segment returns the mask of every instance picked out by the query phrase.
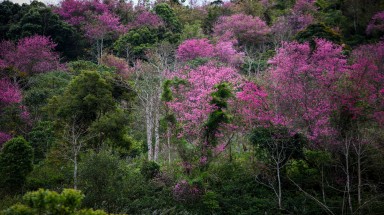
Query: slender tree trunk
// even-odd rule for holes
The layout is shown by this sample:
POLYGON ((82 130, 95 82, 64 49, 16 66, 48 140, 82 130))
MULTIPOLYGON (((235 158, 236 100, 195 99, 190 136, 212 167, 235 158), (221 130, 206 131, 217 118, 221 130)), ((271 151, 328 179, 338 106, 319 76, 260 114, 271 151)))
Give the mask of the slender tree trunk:
POLYGON ((97 52, 97 57, 96 55, 97 59, 98 65, 100 65, 100 57, 99 59, 100 53, 100 44, 99 40, 96 40, 96 44, 97 48, 96 46, 97 52))
POLYGON ((346 140, 345 143, 345 163, 346 167, 345 171, 346 175, 346 186, 348 201, 349 209, 352 215, 353 211, 351 196, 351 188, 350 181, 349 164, 349 156, 350 140, 346 140))
POLYGON ((167 132, 167 138, 168 154, 168 161, 170 165, 171 162, 171 146, 170 142, 171 136, 171 129, 168 127, 171 125, 168 125, 167 132))
POLYGON ((326 204, 325 190, 324 181, 324 166, 322 166, 321 169, 321 173, 322 181, 321 185, 322 193, 323 203, 326 204))
MULTIPOLYGON (((356 153, 357 159, 357 174, 358 184, 357 188, 358 196, 358 204, 359 208, 361 207, 362 203, 362 171, 361 167, 362 163, 362 157, 364 152, 363 148, 363 144, 361 139, 358 139, 356 144, 353 145, 356 153)), ((360 210, 359 213, 360 215, 360 210)))
POLYGON ((282 197, 281 182, 280 171, 280 167, 279 162, 277 162, 276 167, 278 183, 278 203, 279 209, 282 209, 282 197))
POLYGON ((99 58, 101 62, 101 58, 103 54, 103 38, 101 39, 100 50, 100 55, 99 58))
POLYGON ((160 116, 159 110, 159 106, 157 105, 156 104, 155 111, 154 124, 155 142, 154 159, 156 162, 158 159, 159 150, 160 144, 159 125, 160 116))
POLYGON ((74 185, 74 189, 78 189, 77 188, 78 179, 77 181, 78 169, 78 165, 77 154, 75 151, 74 161, 73 159, 74 163, 74 170, 73 175, 74 185))
POLYGON ((151 106, 152 106, 150 98, 148 98, 148 100, 147 104, 145 108, 146 114, 146 128, 147 138, 148 156, 148 160, 151 161, 152 159, 153 152, 152 145, 152 121, 153 123, 152 116, 152 110, 151 106))
POLYGON ((361 172, 361 157, 359 153, 357 160, 358 170, 357 168, 358 174, 358 205, 360 209, 361 203, 361 198, 362 200, 361 193, 362 195, 361 189, 362 185, 361 172))

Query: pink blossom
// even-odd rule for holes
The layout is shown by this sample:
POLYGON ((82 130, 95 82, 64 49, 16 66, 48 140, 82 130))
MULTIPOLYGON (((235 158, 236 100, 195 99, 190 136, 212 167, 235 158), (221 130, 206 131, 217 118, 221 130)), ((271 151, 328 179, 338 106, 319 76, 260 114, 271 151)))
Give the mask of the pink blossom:
POLYGON ((330 42, 320 39, 316 39, 316 50, 312 51, 308 43, 301 44, 296 42, 286 43, 278 50, 276 56, 269 61, 272 66, 270 70, 269 79, 270 84, 268 89, 271 103, 271 110, 290 128, 296 131, 304 134, 311 139, 334 134, 330 120, 331 114, 335 111, 337 107, 333 101, 336 95, 338 84, 342 76, 347 70, 347 63, 345 57, 341 54, 342 48, 330 42))
POLYGON ((23 73, 29 75, 36 73, 40 73, 60 69, 64 67, 59 62, 59 57, 58 53, 54 52, 56 45, 50 38, 44 36, 34 35, 36 36, 26 37, 19 40, 16 45, 9 41, 4 41, 0 43, 0 58, 2 62, 3 67, 13 67, 23 74, 23 73))
POLYGON ((209 40, 204 38, 205 39, 192 39, 184 41, 178 48, 177 51, 177 55, 176 53, 177 58, 183 61, 187 61, 192 60, 197 58, 201 58, 212 57, 214 54, 214 49, 213 45, 210 44, 209 40))
POLYGON ((132 27, 136 27, 147 26, 155 28, 157 28, 164 25, 164 24, 160 17, 153 13, 147 11, 143 11, 138 15, 132 25, 132 27))
POLYGON ((3 144, 12 138, 12 136, 6 133, 0 131, 0 149, 2 145, 3 144))
POLYGON ((384 11, 380 11, 382 12, 379 12, 373 16, 369 24, 368 23, 367 31, 366 29, 367 34, 371 34, 376 31, 377 32, 384 32, 384 11))
POLYGON ((113 55, 104 55, 103 57, 102 55, 101 63, 109 67, 115 68, 116 69, 116 73, 122 77, 127 78, 133 73, 133 69, 131 69, 125 59, 119 58, 113 55))
POLYGON ((7 79, 3 78, 5 79, 0 79, 0 105, 7 105, 15 103, 20 103, 22 98, 22 96, 19 88, 17 85, 13 84, 7 79))
POLYGON ((177 49, 176 57, 182 61, 186 61, 193 60, 197 58, 217 58, 221 62, 225 63, 230 66, 237 66, 243 63, 244 53, 237 51, 234 47, 233 42, 229 41, 219 41, 216 45, 212 45, 209 40, 204 38, 205 39, 192 39, 184 41, 177 49))
POLYGON ((270 29, 265 22, 258 17, 254 17, 249 15, 241 14, 237 14, 229 16, 224 16, 220 17, 217 23, 214 27, 214 36, 226 41, 231 41, 236 40, 242 43, 251 43, 251 44, 260 42, 265 40, 265 36, 270 32, 270 29))
POLYGON ((215 85, 225 81, 230 83, 237 84, 240 80, 240 76, 234 69, 227 67, 219 67, 212 65, 204 65, 192 70, 179 70, 172 76, 187 80, 187 86, 181 86, 175 89, 175 99, 167 104, 175 113, 178 120, 183 125, 184 137, 186 133, 188 137, 193 139, 197 137, 201 136, 202 126, 208 116, 215 108, 214 106, 210 104, 211 96, 215 85))
POLYGON ((84 29, 88 38, 95 39, 97 40, 105 38, 105 36, 109 33, 123 33, 125 30, 124 26, 121 25, 118 17, 108 12, 104 12, 103 14, 94 16, 94 21, 87 23, 84 27, 84 29))

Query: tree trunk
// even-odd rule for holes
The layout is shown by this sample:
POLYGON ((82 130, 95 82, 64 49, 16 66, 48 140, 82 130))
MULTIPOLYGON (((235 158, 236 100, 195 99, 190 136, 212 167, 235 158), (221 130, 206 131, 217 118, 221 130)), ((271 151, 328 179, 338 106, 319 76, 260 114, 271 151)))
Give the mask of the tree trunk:
POLYGON ((353 209, 352 205, 351 194, 350 176, 349 169, 349 156, 350 140, 346 140, 345 143, 345 163, 346 167, 345 171, 346 175, 346 188, 347 192, 348 200, 349 209, 351 214, 353 213, 353 209))
POLYGON ((155 144, 154 157, 154 161, 157 161, 158 159, 159 150, 160 144, 159 125, 159 117, 160 119, 159 107, 157 104, 155 108, 154 124, 155 128, 154 127, 155 139, 155 144))
POLYGON ((281 183, 280 170, 280 166, 278 162, 276 165, 277 170, 276 168, 277 173, 278 185, 278 204, 280 211, 282 208, 282 196, 281 183))
POLYGON ((152 159, 153 152, 152 145, 152 121, 153 123, 152 116, 152 110, 151 106, 152 106, 150 99, 149 98, 146 107, 145 105, 146 123, 147 144, 148 150, 148 160, 151 161, 152 159))
POLYGON ((170 125, 168 125, 167 130, 167 138, 168 154, 168 161, 170 165, 171 161, 171 146, 170 142, 171 136, 171 131, 170 127, 169 129, 170 125))
POLYGON ((77 189, 77 182, 78 168, 77 153, 75 153, 74 160, 73 159, 74 163, 74 170, 73 175, 74 185, 74 189, 77 189))

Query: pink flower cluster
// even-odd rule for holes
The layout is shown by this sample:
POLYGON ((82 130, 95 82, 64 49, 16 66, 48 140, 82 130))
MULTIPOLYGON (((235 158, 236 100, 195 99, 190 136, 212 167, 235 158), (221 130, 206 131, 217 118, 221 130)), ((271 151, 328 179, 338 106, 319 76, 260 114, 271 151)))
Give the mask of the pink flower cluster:
POLYGON ((202 194, 202 190, 198 187, 195 185, 190 185, 186 180, 182 180, 175 185, 173 189, 173 196, 176 201, 190 203, 197 201, 201 196, 202 194))
POLYGON ((216 45, 212 45, 209 40, 204 38, 205 39, 190 39, 185 41, 178 47, 176 55, 177 58, 182 61, 186 61, 193 60, 199 58, 217 58, 221 62, 223 62, 231 66, 236 66, 242 63, 244 57, 244 53, 237 51, 234 47, 233 42, 227 41, 219 41, 216 45))
POLYGON ((276 56, 269 61, 272 66, 270 70, 270 80, 269 92, 271 104, 271 108, 278 117, 283 117, 288 127, 297 132, 303 133, 311 139, 315 139, 321 136, 333 135, 333 130, 330 121, 330 117, 336 107, 333 101, 336 95, 338 84, 342 76, 347 70, 347 61, 341 52, 342 48, 330 42, 320 39, 316 39, 316 50, 312 51, 308 43, 301 44, 296 42, 284 43, 282 48, 278 50, 276 56))
POLYGON ((258 17, 254 17, 249 15, 241 14, 235 14, 230 16, 224 16, 220 17, 217 23, 214 27, 214 36, 221 39, 225 41, 231 41, 235 40, 253 44, 258 43, 265 40, 266 35, 270 33, 270 29, 266 23, 258 17))
POLYGON ((373 16, 366 30, 367 34, 372 34, 374 32, 384 32, 384 11, 380 11, 382 12, 379 12, 373 16))
POLYGON ((44 36, 34 35, 36 36, 26 37, 19 40, 16 45, 9 41, 4 41, 0 43, 0 58, 2 62, 1 64, 3 68, 8 67, 13 67, 20 72, 25 73, 30 75, 36 73, 41 73, 45 72, 64 68, 64 66, 59 63, 59 57, 58 53, 54 52, 56 45, 50 38, 44 36))

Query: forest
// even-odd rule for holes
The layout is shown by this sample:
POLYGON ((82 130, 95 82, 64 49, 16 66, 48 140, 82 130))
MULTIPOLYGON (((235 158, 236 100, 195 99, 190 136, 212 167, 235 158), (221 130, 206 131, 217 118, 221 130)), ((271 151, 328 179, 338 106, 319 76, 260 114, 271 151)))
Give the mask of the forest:
POLYGON ((46 4, 36 1, 21 5, 8 0, 1 0, 0 5, 0 215, 31 215, 186 214, 292 214, 365 215, 384 214, 384 0, 237 0, 225 1, 167 0, 128 2, 124 0, 62 0, 56 4, 46 4))

